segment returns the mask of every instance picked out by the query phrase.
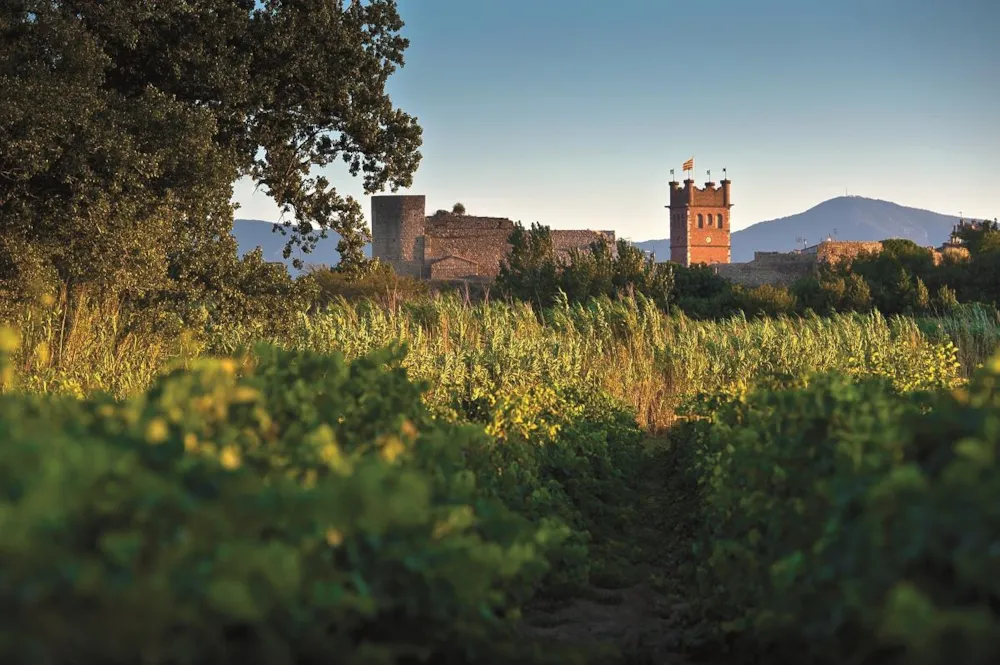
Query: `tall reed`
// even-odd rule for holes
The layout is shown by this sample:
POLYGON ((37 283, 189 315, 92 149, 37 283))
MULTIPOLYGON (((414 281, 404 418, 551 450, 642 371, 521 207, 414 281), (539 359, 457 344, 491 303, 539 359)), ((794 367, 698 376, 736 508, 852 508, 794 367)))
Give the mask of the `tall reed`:
POLYGON ((747 320, 741 316, 715 323, 665 315, 643 297, 613 301, 606 299, 571 305, 564 302, 539 317, 528 305, 495 301, 473 305, 458 297, 439 297, 432 300, 384 305, 338 299, 319 314, 302 315, 291 336, 262 340, 255 329, 226 328, 186 335, 168 325, 143 320, 149 313, 126 313, 117 303, 83 300, 70 309, 65 302, 50 302, 10 312, 0 322, 19 330, 24 341, 17 361, 24 389, 82 394, 100 390, 123 396, 144 388, 160 372, 201 352, 224 353, 261 341, 354 357, 397 342, 408 346, 407 367, 412 376, 431 381, 428 402, 442 412, 487 396, 514 395, 539 384, 605 391, 633 406, 641 423, 655 429, 669 424, 680 399, 703 391, 738 390, 763 375, 839 369, 863 373, 889 373, 906 382, 908 373, 934 361, 935 344, 954 340, 965 372, 983 362, 1000 342, 1000 320, 983 310, 968 307, 952 318, 916 321, 908 318, 887 319, 877 314, 747 320))
POLYGON ((185 361, 201 353, 204 347, 197 340, 197 335, 180 329, 179 324, 153 320, 149 313, 128 313, 117 299, 96 299, 83 294, 70 303, 64 293, 57 297, 47 296, 38 301, 5 308, 0 317, 0 325, 15 330, 20 338, 19 348, 12 359, 20 378, 20 389, 32 392, 51 392, 82 396, 100 391, 123 397, 145 389, 155 377, 173 363, 185 361))
POLYGON ((916 323, 923 334, 936 341, 947 339, 952 340, 959 349, 959 359, 962 364, 964 373, 967 377, 1000 347, 1000 311, 993 307, 972 304, 962 306, 950 316, 935 318, 918 319, 916 323))
MULTIPOLYGON (((748 320, 742 317, 716 322, 697 322, 681 316, 666 316, 645 298, 616 300, 593 300, 586 304, 562 304, 538 317, 528 305, 497 302, 469 306, 452 297, 391 308, 338 301, 320 314, 303 317, 293 338, 273 341, 322 352, 339 351, 350 358, 387 344, 404 343, 409 349, 406 365, 413 376, 432 382, 428 400, 440 409, 477 396, 514 394, 537 383, 606 391, 633 406, 641 423, 654 429, 669 425, 680 400, 695 393, 741 389, 762 375, 834 370, 887 374, 907 384, 912 374, 937 361, 939 350, 910 318, 886 319, 878 314, 748 320)), ((221 353, 252 341, 231 330, 213 339, 212 348, 221 353)))

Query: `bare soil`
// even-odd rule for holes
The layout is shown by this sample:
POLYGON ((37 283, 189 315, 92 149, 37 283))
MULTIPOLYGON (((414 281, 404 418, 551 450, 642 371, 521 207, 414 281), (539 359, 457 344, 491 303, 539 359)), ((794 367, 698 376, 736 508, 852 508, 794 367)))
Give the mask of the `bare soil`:
MULTIPOLYGON (((685 621, 690 619, 690 606, 677 598, 682 589, 677 579, 678 564, 690 556, 692 501, 692 489, 674 481, 678 470, 669 462, 647 466, 636 482, 635 504, 631 512, 639 519, 631 519, 619 551, 630 551, 628 581, 611 588, 592 586, 579 596, 564 601, 537 603, 526 609, 521 629, 526 638, 535 638, 541 641, 598 650, 609 648, 615 655, 611 661, 597 656, 592 662, 623 663, 629 665, 678 665, 696 662, 683 653, 682 638, 685 621)), ((650 445, 662 445, 662 441, 651 441, 650 445)))
POLYGON ((526 637, 574 646, 612 647, 625 662, 672 665, 690 663, 679 651, 680 634, 677 621, 685 608, 667 605, 665 598, 645 583, 628 588, 614 590, 594 589, 586 595, 546 607, 536 607, 526 613, 523 630, 526 637))

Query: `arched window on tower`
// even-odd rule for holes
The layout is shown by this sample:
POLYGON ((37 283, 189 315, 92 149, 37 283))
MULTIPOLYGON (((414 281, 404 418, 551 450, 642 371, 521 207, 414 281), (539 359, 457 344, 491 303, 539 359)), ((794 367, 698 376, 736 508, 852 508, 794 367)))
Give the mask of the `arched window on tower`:
POLYGON ((713 215, 708 213, 707 218, 707 226, 709 227, 713 227, 713 215))
POLYGON ((698 214, 697 220, 698 222, 698 228, 704 228, 704 218, 703 214, 698 214))
POLYGON ((720 213, 717 216, 717 225, 719 228, 723 228, 723 217, 720 213))

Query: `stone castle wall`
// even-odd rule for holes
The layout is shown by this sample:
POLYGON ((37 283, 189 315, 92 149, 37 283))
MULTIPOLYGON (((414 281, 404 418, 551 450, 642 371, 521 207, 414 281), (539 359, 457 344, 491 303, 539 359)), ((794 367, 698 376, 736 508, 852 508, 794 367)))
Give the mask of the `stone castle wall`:
MULTIPOLYGON (((372 198, 373 257, 388 261, 398 273, 425 279, 487 279, 497 277, 502 262, 510 251, 509 237, 515 226, 514 222, 507 218, 458 215, 446 212, 424 217, 424 197, 390 196, 377 196, 372 198), (418 223, 414 212, 418 206, 421 217, 418 223)), ((553 245, 557 253, 562 254, 571 249, 583 249, 602 236, 614 243, 614 231, 566 230, 552 230, 553 245)))
POLYGON ((853 259, 864 253, 879 253, 882 249, 882 243, 878 241, 871 242, 827 241, 818 245, 816 255, 818 261, 834 264, 853 259))
POLYGON ((588 248, 590 244, 602 238, 611 243, 615 243, 615 231, 565 230, 552 230, 552 237, 554 249, 558 253, 563 252, 567 252, 572 249, 584 249, 588 248))
MULTIPOLYGON (((883 246, 881 241, 825 241, 816 246, 800 252, 755 252, 753 261, 749 262, 714 266, 715 273, 736 283, 751 287, 767 284, 788 286, 798 279, 805 277, 813 273, 821 263, 836 264, 854 259, 864 253, 880 253, 883 246)), ((967 250, 957 251, 947 247, 942 251, 928 246, 935 265, 940 264, 946 254, 952 261, 959 261, 968 256, 967 250)))
POLYGON ((426 261, 433 266, 434 262, 450 256, 459 257, 471 262, 478 267, 474 274, 478 276, 495 276, 499 270, 500 263, 510 250, 508 239, 511 231, 504 229, 492 229, 470 228, 464 233, 454 229, 445 235, 428 235, 425 241, 427 247, 426 261))
POLYGON ((428 234, 443 236, 466 233, 472 230, 501 230, 512 231, 515 225, 513 221, 507 218, 489 217, 466 215, 458 215, 450 213, 440 213, 427 217, 425 227, 428 234))
POLYGON ((815 272, 821 262, 834 264, 853 259, 864 253, 879 253, 882 248, 882 242, 825 241, 814 247, 800 252, 755 252, 753 262, 718 265, 714 267, 717 274, 733 282, 750 287, 755 287, 767 284, 786 286, 815 272))
MULTIPOLYGON (((438 229, 430 230, 425 239, 425 257, 432 271, 449 274, 441 279, 455 279, 460 278, 455 272, 469 269, 452 260, 448 269, 437 264, 448 257, 460 257, 466 260, 465 266, 474 265, 478 267, 475 276, 494 277, 499 273, 500 265, 512 248, 508 241, 511 231, 504 228, 480 228, 471 226, 465 229, 454 226, 440 236, 438 229)), ((558 255, 573 249, 584 249, 600 237, 599 233, 591 231, 563 230, 552 230, 553 245, 558 255)), ((605 237, 614 242, 614 232, 605 232, 605 237)))
POLYGON ((480 278, 484 277, 484 271, 480 264, 455 256, 451 256, 429 263, 426 277, 433 280, 446 280, 480 278))
POLYGON ((755 252, 754 255, 753 263, 758 265, 779 266, 790 266, 813 265, 816 261, 816 256, 812 254, 789 252, 755 252))
POLYGON ((815 269, 816 263, 814 259, 806 262, 769 262, 760 263, 754 262, 742 263, 720 264, 714 266, 715 273, 735 283, 750 287, 755 287, 767 284, 787 286, 799 279, 807 276, 815 269))

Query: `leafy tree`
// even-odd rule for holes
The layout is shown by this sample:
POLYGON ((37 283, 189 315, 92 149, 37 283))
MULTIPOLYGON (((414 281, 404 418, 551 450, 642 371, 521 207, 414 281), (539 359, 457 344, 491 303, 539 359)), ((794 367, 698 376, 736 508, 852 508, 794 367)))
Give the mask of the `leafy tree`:
POLYGON ((821 314, 827 314, 835 312, 866 311, 871 309, 871 291, 866 281, 859 275, 854 273, 846 275, 822 267, 818 273, 798 280, 792 285, 791 291, 794 295, 800 308, 804 310, 809 309, 821 314))
POLYGON ((501 264, 496 283, 501 291, 516 299, 528 301, 540 307, 550 306, 557 292, 557 266, 550 228, 534 222, 529 230, 517 223, 508 239, 512 249, 501 264))
POLYGON ((937 271, 931 251, 909 240, 891 239, 882 242, 882 252, 861 254, 850 261, 831 266, 822 266, 819 271, 820 288, 826 292, 820 300, 823 307, 817 307, 815 302, 809 304, 817 311, 832 309, 839 311, 864 311, 873 306, 886 314, 912 314, 928 312, 930 305, 930 291, 927 284, 934 282, 937 271))
POLYGON ((995 220, 991 222, 985 220, 977 227, 968 226, 959 230, 956 235, 973 256, 995 251, 1000 251, 1000 224, 995 220))
POLYGON ((321 309, 341 297, 350 301, 369 300, 389 305, 399 300, 412 301, 427 297, 430 293, 430 287, 426 281, 403 275, 397 275, 390 265, 376 259, 366 264, 366 270, 353 273, 345 273, 325 266, 311 268, 309 274, 316 284, 314 306, 321 309))
POLYGON ((585 250, 572 249, 562 258, 556 258, 550 228, 535 224, 528 230, 518 224, 510 237, 511 251, 501 268, 497 282, 502 291, 513 297, 531 302, 539 307, 552 306, 560 290, 569 302, 579 302, 602 297, 615 298, 640 293, 648 297, 663 309, 668 309, 674 285, 672 265, 659 263, 626 240, 619 240, 613 247, 607 240, 599 239, 591 243, 585 250))
POLYGON ((673 271, 669 264, 657 264, 653 258, 646 255, 639 249, 625 240, 618 240, 613 253, 607 241, 599 240, 592 243, 586 251, 572 250, 568 255, 568 260, 560 267, 559 286, 566 294, 568 300, 578 302, 601 296, 613 298, 639 293, 646 295, 664 309, 668 308, 673 288, 673 271))
POLYGON ((1000 306, 1000 251, 984 251, 971 256, 969 261, 944 267, 944 275, 940 282, 954 288, 959 302, 976 302, 991 303, 1000 306))
POLYGON ((797 304, 795 295, 787 288, 770 284, 764 284, 753 288, 737 287, 735 293, 739 309, 743 311, 747 317, 762 316, 775 317, 781 315, 795 314, 797 304))
POLYGON ((613 268, 613 259, 607 243, 593 243, 588 251, 572 249, 562 263, 558 283, 560 289, 566 294, 567 302, 582 302, 597 296, 610 293, 612 289, 613 268))
POLYGON ((466 215, 466 208, 462 203, 458 202, 454 204, 452 210, 452 214, 459 215, 466 215))
POLYGON ((715 273, 710 266, 701 264, 688 267, 673 265, 673 300, 677 308, 692 318, 705 319, 731 316, 739 311, 733 283, 715 273))
POLYGON ((840 309, 843 311, 856 311, 861 312, 870 311, 872 307, 872 299, 871 290, 868 284, 861 275, 856 274, 852 274, 846 277, 844 295, 840 309))
POLYGON ((937 291, 933 299, 933 304, 940 314, 946 314, 958 308, 959 304, 955 290, 946 285, 942 285, 937 291))
POLYGON ((25 282, 29 271, 47 269, 70 290, 86 288, 130 294, 210 292, 236 271, 259 287, 273 271, 255 257, 238 266, 231 237, 233 182, 247 176, 276 201, 284 215, 282 231, 289 235, 286 257, 297 244, 308 252, 328 228, 340 234, 339 252, 345 269, 363 262, 362 248, 369 237, 358 200, 342 195, 314 169, 342 160, 353 177, 361 174, 366 193, 409 185, 420 158, 421 131, 414 119, 395 107, 384 90, 388 77, 403 64, 404 39, 395 0, 198 0, 165 0, 156 4, 126 0, 6 0, 0 7, 0 274, 9 286, 25 282))

